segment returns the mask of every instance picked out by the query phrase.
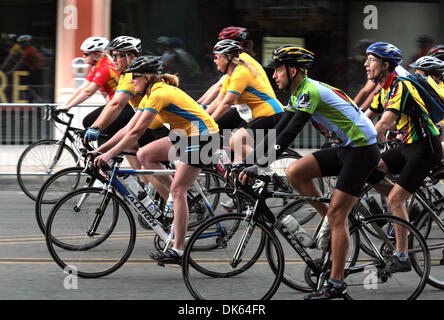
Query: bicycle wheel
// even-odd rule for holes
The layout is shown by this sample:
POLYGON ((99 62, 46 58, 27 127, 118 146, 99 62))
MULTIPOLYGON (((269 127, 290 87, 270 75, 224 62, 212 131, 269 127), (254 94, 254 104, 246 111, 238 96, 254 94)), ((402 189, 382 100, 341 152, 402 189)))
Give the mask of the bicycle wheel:
MULTIPOLYGON (((295 152, 286 152, 277 157, 277 159, 268 166, 273 169, 276 174, 272 178, 269 188, 271 191, 292 192, 293 190, 292 186, 290 185, 286 176, 286 171, 289 167, 289 166, 302 157, 301 155, 295 152)), ((267 200, 267 204, 269 208, 273 211, 276 209, 281 210, 283 206, 287 205, 289 202, 288 198, 272 198, 267 200)), ((322 194, 324 194, 324 187, 322 178, 314 179, 314 183, 322 194)), ((307 217, 307 221, 308 220, 314 217, 316 213, 312 211, 310 217, 307 217)))
POLYGON ((45 225, 50 212, 57 201, 58 201, 66 194, 80 188, 93 186, 97 178, 91 176, 89 173, 85 172, 83 167, 70 167, 57 172, 51 176, 42 186, 36 198, 35 209, 36 218, 39 228, 44 234, 46 229, 45 225))
POLYGON ((433 216, 426 211, 423 214, 417 223, 416 226, 419 231, 425 238, 431 257, 431 267, 428 282, 432 286, 440 289, 444 289, 444 226, 443 222, 444 216, 442 213, 444 209, 444 198, 434 202, 433 207, 437 210, 438 217, 433 216))
POLYGON ((373 249, 375 258, 361 251, 357 261, 355 265, 345 269, 345 281, 348 285, 347 294, 347 299, 386 300, 410 300, 415 299, 419 296, 427 282, 430 270, 430 257, 427 246, 424 239, 416 228, 406 221, 397 217, 384 215, 371 217, 360 220, 352 226, 350 234, 358 233, 361 242, 366 242, 368 247, 373 249), (389 259, 394 255, 396 248, 396 238, 388 235, 386 229, 389 224, 407 231, 408 237, 408 251, 412 266, 410 271, 406 272, 399 272, 391 273, 387 272, 385 268, 389 259), (373 232, 368 232, 371 228, 377 236, 373 236, 373 232))
POLYGON ((25 194, 30 198, 35 201, 39 190, 43 184, 51 174, 66 168, 76 166, 78 157, 70 147, 64 144, 60 154, 58 152, 62 145, 56 140, 40 140, 28 146, 21 155, 18 161, 17 168, 17 175, 18 183, 25 194))
MULTIPOLYGON (((287 238, 281 233, 276 232, 284 251, 286 267, 283 276, 282 282, 293 289, 305 292, 313 291, 316 287, 318 275, 314 274, 305 263, 300 256, 295 250, 287 238)), ((279 221, 290 214, 302 225, 299 221, 307 216, 305 211, 315 210, 307 201, 301 200, 296 200, 285 208, 278 214, 277 219, 279 221)), ((349 249, 347 255, 346 266, 350 266, 355 263, 359 254, 359 237, 356 232, 350 239, 349 249)), ((314 239, 319 224, 321 220, 321 216, 319 215, 303 226, 304 230, 314 239)), ((314 247, 304 249, 311 259, 317 262, 322 262, 325 256, 325 252, 314 247)), ((274 272, 277 268, 273 263, 274 259, 269 260, 274 272)), ((269 250, 269 241, 267 241, 266 250, 269 250)), ((271 257, 272 252, 268 253, 271 257)))
MULTIPOLYGON (((254 201, 242 191, 239 191, 233 196, 233 190, 229 188, 215 188, 205 192, 205 200, 200 194, 193 198, 189 203, 189 221, 188 230, 190 231, 194 229, 205 221, 212 217, 229 213, 241 214, 253 209, 254 205, 254 201), (230 203, 229 207, 224 206, 223 203, 230 203), (220 202, 215 202, 214 199, 220 199, 220 202)), ((209 250, 217 248, 220 244, 220 237, 214 237, 203 243, 196 244, 192 250, 209 250)), ((155 246, 158 251, 163 251, 165 243, 156 234, 155 239, 155 246)))
POLYGON ((134 219, 130 210, 121 198, 114 194, 98 188, 86 188, 73 191, 61 199, 54 207, 48 219, 46 231, 46 242, 50 253, 54 260, 62 269, 74 272, 80 277, 89 278, 103 277, 115 271, 123 265, 129 257, 134 247, 136 236, 136 229, 134 219), (98 228, 92 230, 94 223, 98 228))
POLYGON ((273 231, 263 223, 258 221, 247 237, 245 242, 241 244, 243 251, 240 262, 236 264, 232 263, 234 255, 244 236, 246 229, 249 225, 245 215, 233 214, 227 214, 210 219, 200 226, 192 235, 185 248, 182 263, 182 270, 185 283, 189 291, 195 299, 204 300, 209 299, 216 300, 220 299, 227 300, 262 300, 270 299, 278 289, 284 268, 284 259, 281 245, 273 231), (272 272, 265 253, 263 249, 265 240, 270 237, 276 259, 275 263, 278 267, 278 273, 272 272), (218 237, 220 245, 217 249, 203 251, 193 250, 194 246, 200 246, 207 241, 214 242, 214 237, 218 237))

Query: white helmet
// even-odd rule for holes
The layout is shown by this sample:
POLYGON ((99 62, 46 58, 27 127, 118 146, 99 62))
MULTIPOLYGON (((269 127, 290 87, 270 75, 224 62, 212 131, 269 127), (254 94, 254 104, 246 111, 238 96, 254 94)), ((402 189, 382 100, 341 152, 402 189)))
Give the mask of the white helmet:
POLYGON ((107 47, 109 42, 110 41, 103 37, 90 37, 85 40, 84 41, 81 46, 80 49, 85 52, 90 52, 99 51, 104 52, 107 47))

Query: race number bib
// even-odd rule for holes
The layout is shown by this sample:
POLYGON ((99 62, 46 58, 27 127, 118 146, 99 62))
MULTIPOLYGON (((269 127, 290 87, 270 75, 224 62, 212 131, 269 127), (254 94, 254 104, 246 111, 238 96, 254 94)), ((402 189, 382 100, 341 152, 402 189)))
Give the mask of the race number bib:
POLYGON ((252 114, 252 110, 250 108, 247 104, 236 104, 238 105, 233 105, 236 107, 237 111, 242 119, 246 121, 247 123, 253 120, 252 114))

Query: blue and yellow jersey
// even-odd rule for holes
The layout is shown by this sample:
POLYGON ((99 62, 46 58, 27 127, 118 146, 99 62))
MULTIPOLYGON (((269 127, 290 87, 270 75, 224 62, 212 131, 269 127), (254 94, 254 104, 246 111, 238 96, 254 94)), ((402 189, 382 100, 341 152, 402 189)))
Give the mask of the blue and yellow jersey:
MULTIPOLYGON (((152 130, 156 130, 162 127, 164 122, 160 115, 158 113, 148 128, 152 130)), ((139 104, 138 105, 138 110, 144 111, 142 110, 144 110, 147 103, 148 97, 146 94, 141 100, 139 104)))
MULTIPOLYGON (((426 138, 422 132, 422 125, 416 117, 411 117, 402 111, 406 108, 415 108, 419 106, 424 112, 428 114, 427 109, 423 101, 418 92, 411 82, 407 80, 398 81, 396 76, 392 75, 386 82, 379 92, 375 96, 369 109, 376 113, 382 113, 386 110, 389 110, 399 115, 396 125, 397 130, 403 135, 402 143, 409 144, 426 138)), ((435 136, 439 135, 439 131, 431 119, 426 119, 426 128, 431 134, 431 136, 435 136)))
POLYGON ((150 110, 157 114, 156 118, 160 116, 164 123, 169 123, 171 130, 184 130, 189 137, 193 136, 214 134, 219 131, 218 126, 211 116, 207 114, 198 103, 187 94, 180 89, 162 82, 157 82, 152 86, 150 95, 145 96, 147 101, 143 106, 143 110, 150 110))
POLYGON ((250 108, 252 112, 252 118, 255 119, 262 117, 266 117, 274 115, 274 114, 283 112, 283 106, 277 99, 271 85, 267 84, 260 76, 255 74, 243 65, 237 65, 233 70, 231 74, 226 76, 222 86, 221 93, 231 92, 239 96, 235 104, 247 104, 250 108))
POLYGON ((132 77, 132 73, 125 73, 119 77, 119 80, 118 85, 116 91, 117 93, 121 92, 126 93, 131 96, 129 103, 134 109, 136 112, 142 99, 142 96, 138 95, 135 91, 134 85, 131 83, 132 77))

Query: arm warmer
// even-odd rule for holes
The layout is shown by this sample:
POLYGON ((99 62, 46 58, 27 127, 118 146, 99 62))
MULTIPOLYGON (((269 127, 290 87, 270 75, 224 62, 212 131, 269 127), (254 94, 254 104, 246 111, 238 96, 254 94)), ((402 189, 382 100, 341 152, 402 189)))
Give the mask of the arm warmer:
POLYGON ((257 158, 257 163, 261 166, 267 166, 269 161, 273 161, 276 159, 268 159, 269 151, 268 153, 269 148, 274 148, 276 152, 276 157, 282 154, 293 141, 311 117, 311 114, 301 111, 290 112, 286 111, 280 120, 274 128, 276 131, 277 136, 275 141, 272 141, 268 134, 264 138, 256 147, 253 152, 247 155, 245 161, 248 165, 254 163, 257 158))

